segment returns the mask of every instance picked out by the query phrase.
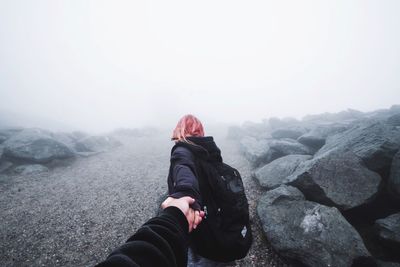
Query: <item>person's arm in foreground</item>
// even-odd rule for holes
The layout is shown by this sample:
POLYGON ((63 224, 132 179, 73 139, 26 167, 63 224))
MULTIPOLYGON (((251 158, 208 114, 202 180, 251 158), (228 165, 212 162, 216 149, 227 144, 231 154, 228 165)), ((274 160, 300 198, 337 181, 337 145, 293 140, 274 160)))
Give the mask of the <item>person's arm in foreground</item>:
POLYGON ((105 261, 97 265, 98 267, 111 266, 186 266, 187 262, 187 252, 188 232, 192 230, 194 223, 201 223, 201 218, 195 220, 194 211, 188 207, 194 202, 194 199, 187 197, 183 197, 179 199, 168 198, 162 205, 163 209, 159 216, 153 218, 146 222, 133 236, 128 239, 126 243, 112 252, 105 261))

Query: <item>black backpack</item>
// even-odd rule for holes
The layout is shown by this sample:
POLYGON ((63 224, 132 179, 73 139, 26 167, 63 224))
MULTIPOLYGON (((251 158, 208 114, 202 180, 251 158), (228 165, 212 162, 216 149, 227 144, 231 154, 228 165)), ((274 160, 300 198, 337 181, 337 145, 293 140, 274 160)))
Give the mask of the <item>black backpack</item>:
MULTIPOLYGON (((200 157, 195 157, 196 169, 202 200, 202 208, 205 212, 205 217, 196 230, 193 231, 190 236, 192 248, 199 255, 215 261, 228 262, 243 258, 248 254, 252 241, 252 236, 249 219, 249 214, 248 203, 240 173, 234 168, 222 162, 210 162, 200 157)), ((190 150, 190 146, 184 146, 190 150)))

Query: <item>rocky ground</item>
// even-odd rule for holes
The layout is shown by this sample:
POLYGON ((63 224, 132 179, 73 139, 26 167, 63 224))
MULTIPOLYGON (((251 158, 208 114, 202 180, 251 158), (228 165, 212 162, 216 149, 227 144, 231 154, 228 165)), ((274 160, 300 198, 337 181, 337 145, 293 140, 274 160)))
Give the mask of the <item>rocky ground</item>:
MULTIPOLYGON (((140 137, 122 139, 124 145, 110 151, 86 158, 79 158, 55 167, 50 172, 34 175, 0 175, 0 215, 1 219, 0 236, 0 252, 1 266, 92 266, 103 259, 116 247, 124 242, 135 230, 155 213, 157 200, 166 190, 166 177, 168 169, 171 143, 167 138, 153 137, 140 137)), ((261 194, 261 190, 251 177, 249 164, 239 153, 235 141, 227 141, 217 136, 216 140, 221 149, 225 161, 241 171, 249 198, 254 236, 254 242, 250 252, 246 258, 237 262, 236 266, 291 266, 274 252, 262 234, 260 224, 255 212, 256 201, 261 194)))

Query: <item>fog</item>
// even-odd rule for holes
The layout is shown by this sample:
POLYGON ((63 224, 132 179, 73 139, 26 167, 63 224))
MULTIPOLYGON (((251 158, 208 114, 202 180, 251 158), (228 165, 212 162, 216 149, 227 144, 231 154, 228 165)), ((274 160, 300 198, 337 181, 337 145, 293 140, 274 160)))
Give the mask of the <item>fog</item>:
POLYGON ((257 121, 267 117, 301 117, 307 114, 340 111, 349 108, 365 111, 389 107, 400 102, 400 26, 400 1, 211 1, 90 1, 72 0, 64 1, 48 0, 36 1, 0 0, 0 113, 4 120, 41 126, 45 120, 48 127, 80 129, 90 131, 105 131, 120 127, 162 126, 171 128, 184 113, 196 114, 204 123, 241 123, 246 120, 257 121))

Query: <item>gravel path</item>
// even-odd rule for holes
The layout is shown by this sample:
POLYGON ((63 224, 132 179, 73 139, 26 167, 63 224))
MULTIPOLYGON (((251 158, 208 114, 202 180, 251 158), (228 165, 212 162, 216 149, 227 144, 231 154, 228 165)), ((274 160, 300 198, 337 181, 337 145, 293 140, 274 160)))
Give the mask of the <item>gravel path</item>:
MULTIPOLYGON (((166 177, 169 165, 169 155, 172 142, 158 137, 146 138, 128 138, 123 140, 124 145, 112 151, 87 158, 80 158, 65 166, 59 166, 48 173, 35 176, 0 175, 0 216, 1 220, 0 237, 0 266, 92 266, 103 259, 116 247, 124 242, 135 230, 155 213, 157 200, 166 190, 166 177)), ((287 266, 278 255, 274 253, 261 233, 259 222, 254 212, 256 199, 261 193, 260 189, 250 177, 250 166, 239 154, 233 141, 220 141, 216 138, 217 143, 220 147, 225 161, 241 171, 249 197, 254 236, 254 242, 248 257, 237 262, 237 266, 287 266)))

